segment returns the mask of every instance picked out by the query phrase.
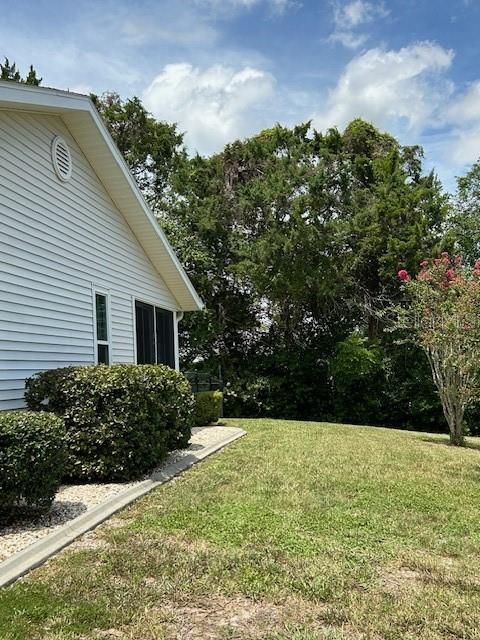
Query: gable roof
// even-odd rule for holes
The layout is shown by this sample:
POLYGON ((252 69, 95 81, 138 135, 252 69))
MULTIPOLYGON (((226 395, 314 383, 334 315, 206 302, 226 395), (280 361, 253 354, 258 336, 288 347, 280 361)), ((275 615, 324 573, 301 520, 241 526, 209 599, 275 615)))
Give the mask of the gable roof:
POLYGON ((92 101, 88 96, 59 90, 32 86, 10 81, 0 81, 0 109, 45 113, 60 116, 80 147, 113 201, 124 217, 149 258, 177 301, 180 310, 188 311, 201 310, 204 305, 179 261, 164 233, 144 199, 128 167, 92 101))

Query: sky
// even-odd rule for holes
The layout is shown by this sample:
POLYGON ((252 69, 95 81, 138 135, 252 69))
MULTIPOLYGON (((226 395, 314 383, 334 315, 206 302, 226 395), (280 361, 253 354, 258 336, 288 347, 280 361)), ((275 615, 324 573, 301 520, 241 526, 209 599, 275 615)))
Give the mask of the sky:
POLYGON ((190 153, 212 154, 234 139, 249 136, 278 122, 289 126, 309 120, 320 131, 332 126, 342 128, 353 118, 362 117, 397 136, 403 144, 423 144, 426 169, 435 168, 448 190, 455 189, 455 177, 464 173, 480 155, 480 0, 62 0, 0 0, 0 55, 15 60, 23 73, 31 62, 43 78, 43 85, 85 93, 115 91, 125 98, 137 95, 157 118, 178 123, 190 153))

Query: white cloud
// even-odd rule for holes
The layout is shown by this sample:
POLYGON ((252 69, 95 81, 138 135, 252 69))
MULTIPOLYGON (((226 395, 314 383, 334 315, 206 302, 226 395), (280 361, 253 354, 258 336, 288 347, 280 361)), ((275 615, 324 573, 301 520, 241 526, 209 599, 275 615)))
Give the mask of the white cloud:
POLYGON ((368 35, 364 34, 358 32, 358 28, 374 21, 374 20, 386 17, 389 13, 382 2, 378 3, 370 2, 366 0, 353 0, 345 4, 334 3, 334 19, 335 29, 328 40, 338 42, 348 48, 357 48, 363 44, 368 39, 368 35))
POLYGON ((456 164, 467 165, 476 161, 480 155, 480 80, 471 83, 463 94, 454 97, 446 112, 445 119, 452 128, 449 137, 449 142, 446 147, 446 152, 456 164))
POLYGON ((466 129, 453 129, 451 137, 451 142, 447 145, 445 155, 458 166, 465 166, 475 162, 480 158, 480 123, 477 124, 466 129))
POLYGON ((357 34, 352 31, 334 31, 328 39, 332 42, 338 42, 347 48, 356 49, 364 44, 368 40, 368 36, 364 34, 357 34))
POLYGON ((474 122, 480 120, 480 81, 475 81, 468 87, 467 91, 452 104, 448 110, 448 116, 451 121, 459 123, 474 122))
POLYGON ((451 79, 450 72, 454 56, 452 51, 430 42, 420 42, 397 50, 371 49, 353 58, 346 66, 327 98, 325 105, 315 113, 312 119, 315 127, 322 129, 332 126, 343 127, 354 118, 361 117, 393 133, 405 144, 422 143, 426 150, 426 166, 437 170, 448 190, 455 189, 454 176, 462 174, 480 155, 480 79, 473 82, 461 93, 451 79))
POLYGON ((186 131, 185 140, 190 150, 207 154, 221 149, 224 144, 234 139, 255 133, 268 122, 264 122, 267 101, 274 93, 274 78, 264 71, 250 67, 237 70, 221 65, 215 65, 202 70, 187 63, 168 64, 143 93, 143 99, 146 106, 157 118, 177 122, 180 129, 186 131))
POLYGON ((334 20, 337 27, 344 30, 348 29, 352 29, 364 24, 371 22, 375 19, 384 17, 388 15, 388 11, 382 3, 377 4, 363 0, 355 0, 344 5, 336 5, 334 8, 334 20))
POLYGON ((450 68, 454 56, 453 52, 431 42, 422 42, 396 50, 372 49, 354 58, 349 62, 334 88, 330 93, 325 108, 314 116, 314 124, 320 128, 335 126, 342 127, 355 117, 362 117, 384 127, 396 129, 400 126, 419 132, 424 126, 433 126, 441 117, 441 108, 453 90, 453 84, 445 76, 445 72, 450 68))

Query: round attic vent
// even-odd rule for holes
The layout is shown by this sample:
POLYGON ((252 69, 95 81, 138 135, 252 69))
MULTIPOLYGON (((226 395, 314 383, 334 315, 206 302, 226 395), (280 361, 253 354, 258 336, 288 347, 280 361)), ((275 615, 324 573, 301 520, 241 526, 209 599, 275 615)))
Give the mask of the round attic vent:
POLYGON ((67 181, 71 178, 72 172, 72 163, 70 151, 65 141, 60 136, 56 136, 52 142, 52 160, 55 171, 60 180, 67 181))

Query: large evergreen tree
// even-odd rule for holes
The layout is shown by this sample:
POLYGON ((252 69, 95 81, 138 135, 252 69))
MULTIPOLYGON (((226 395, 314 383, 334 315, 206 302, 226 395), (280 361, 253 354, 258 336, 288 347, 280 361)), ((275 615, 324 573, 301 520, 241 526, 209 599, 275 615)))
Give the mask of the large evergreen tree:
POLYGON ((249 376, 265 407, 276 413, 317 417, 332 409, 329 361, 335 356, 337 343, 354 331, 364 332, 372 339, 379 336, 391 353, 396 348, 379 332, 378 319, 383 305, 397 289, 395 275, 399 268, 416 266, 425 255, 434 254, 440 244, 449 204, 435 175, 421 173, 422 152, 418 147, 402 147, 396 140, 357 119, 342 134, 335 129, 324 134, 311 130, 309 123, 291 129, 277 126, 245 141, 228 145, 223 152, 209 159, 196 158, 184 163, 176 189, 180 196, 169 209, 166 224, 207 303, 208 313, 191 317, 185 344, 188 364, 201 357, 209 367, 221 362, 228 380, 237 379, 241 396, 249 376))
POLYGON ((183 135, 178 132, 176 125, 155 120, 148 112, 137 97, 123 101, 118 94, 109 92, 100 96, 90 95, 142 191, 152 208, 159 214, 169 203, 169 198, 173 196, 170 186, 171 175, 185 158, 185 152, 183 146, 183 135))

